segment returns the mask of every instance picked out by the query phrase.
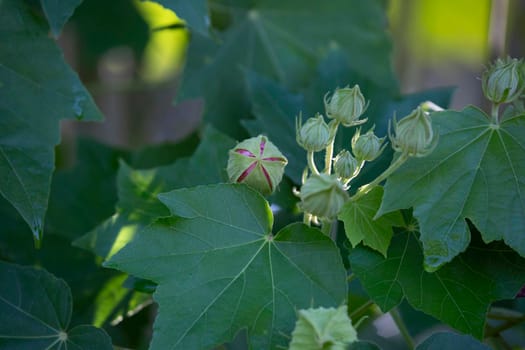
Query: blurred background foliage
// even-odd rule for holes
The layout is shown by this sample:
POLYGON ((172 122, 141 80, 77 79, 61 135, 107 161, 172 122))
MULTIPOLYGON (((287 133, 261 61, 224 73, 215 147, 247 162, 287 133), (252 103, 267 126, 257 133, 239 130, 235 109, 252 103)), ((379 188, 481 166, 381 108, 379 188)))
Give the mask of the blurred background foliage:
MULTIPOLYGON (((64 133, 72 132, 92 135, 108 143, 129 147, 137 147, 148 143, 178 140, 199 126, 203 109, 199 101, 185 101, 174 106, 172 98, 176 95, 179 74, 183 69, 190 33, 180 25, 185 23, 171 11, 154 2, 119 0, 108 2, 100 0, 85 0, 76 10, 59 40, 68 61, 80 74, 106 116, 106 123, 91 125, 67 123, 64 133)), ((404 94, 437 87, 456 87, 451 106, 459 109, 468 104, 483 104, 479 80, 483 68, 493 57, 507 55, 518 57, 523 55, 523 45, 519 39, 524 3, 517 0, 420 0, 391 0, 385 2, 388 18, 388 29, 393 41, 392 63, 404 94)), ((228 19, 218 11, 210 14, 216 28, 228 27, 228 19)))

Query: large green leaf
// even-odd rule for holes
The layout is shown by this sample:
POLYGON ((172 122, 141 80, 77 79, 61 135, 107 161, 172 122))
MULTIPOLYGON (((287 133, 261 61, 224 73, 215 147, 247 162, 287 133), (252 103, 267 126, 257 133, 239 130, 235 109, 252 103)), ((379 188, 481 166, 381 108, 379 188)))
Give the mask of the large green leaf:
POLYGON ((179 17, 185 20, 190 28, 202 35, 207 36, 210 19, 209 18, 207 4, 206 0, 194 0, 190 1, 184 0, 155 0, 160 4, 174 11, 177 15, 179 17))
POLYGON ((361 242, 365 245, 378 251, 386 257, 387 251, 393 234, 393 230, 392 226, 398 226, 400 227, 404 225, 403 218, 399 211, 386 214, 378 218, 374 219, 375 214, 379 208, 383 194, 383 188, 378 186, 365 195, 356 200, 351 200, 345 203, 337 218, 344 222, 345 230, 346 235, 353 247, 357 246, 361 242))
POLYGON ((71 293, 67 284, 44 270, 37 270, 32 268, 0 262, 0 324, 0 349, 80 349, 89 350, 112 349, 111 339, 103 330, 91 326, 83 325, 68 329, 72 310, 72 302, 71 293))
POLYGON ((525 242, 523 234, 525 230, 525 142, 523 138, 525 134, 525 116, 518 116, 504 120, 499 126, 491 124, 490 119, 485 113, 473 107, 468 107, 462 111, 446 111, 432 114, 434 127, 439 130, 440 138, 438 146, 429 156, 408 161, 386 181, 383 203, 377 215, 401 208, 414 207, 414 215, 419 221, 425 257, 425 266, 429 271, 437 269, 466 249, 470 240, 470 236, 465 219, 470 219, 481 233, 484 241, 489 242, 501 239, 521 255, 525 257, 525 242))
MULTIPOLYGON (((398 96, 397 92, 379 85, 362 76, 352 69, 344 52, 337 50, 332 50, 328 56, 320 63, 317 72, 308 89, 303 90, 303 94, 294 94, 274 81, 250 71, 246 72, 245 79, 249 88, 252 110, 256 120, 243 120, 243 124, 253 136, 263 132, 275 143, 289 160, 285 173, 296 183, 300 183, 303 170, 306 166, 306 151, 299 146, 295 140, 295 118, 301 110, 304 118, 310 117, 318 112, 324 114, 323 97, 328 91, 332 91, 337 87, 359 84, 365 96, 370 102, 370 106, 364 116, 370 120, 364 129, 376 125, 375 132, 382 136, 387 134, 388 121, 395 113, 399 117, 407 114, 420 103, 429 99, 442 106, 449 105, 450 91, 446 89, 437 90, 404 96, 398 96)), ((369 179, 385 168, 391 156, 391 152, 385 152, 385 156, 366 166, 361 174, 363 179, 369 179)), ((355 128, 340 128, 335 147, 336 153, 343 148, 350 149, 350 144, 355 128)))
POLYGON ((271 349, 287 345, 294 324, 296 310, 318 305, 338 306, 346 299, 346 274, 338 251, 332 241, 318 230, 299 224, 287 226, 275 235, 271 234, 273 219, 268 203, 256 192, 243 185, 221 184, 182 189, 160 195, 160 200, 168 206, 173 216, 156 222, 138 233, 133 241, 111 258, 106 265, 158 283, 154 298, 159 304, 159 313, 154 327, 155 331, 151 349, 183 349, 208 348, 232 339, 241 328, 248 328, 250 345, 257 349, 271 349))
POLYGON ((383 311, 389 311, 405 297, 413 307, 431 315, 459 330, 481 339, 483 335, 487 310, 493 301, 513 298, 525 281, 525 260, 501 243, 493 243, 486 245, 479 240, 472 243, 468 250, 436 272, 430 273, 425 271, 422 264, 423 256, 421 244, 414 233, 403 232, 394 235, 386 258, 377 252, 361 246, 354 248, 350 254, 350 261, 353 272, 358 276, 367 292, 383 311))
POLYGON ((86 120, 98 120, 102 118, 91 97, 79 81, 77 76, 63 60, 61 52, 48 36, 45 26, 37 22, 34 15, 30 14, 24 1, 8 0, 0 2, 0 37, 6 38, 0 48, 0 137, 0 191, 17 209, 32 230, 36 240, 42 239, 43 225, 50 188, 51 177, 54 167, 54 147, 59 141, 59 119, 75 117, 86 120))
POLYGON ((231 1, 215 0, 209 3, 215 25, 225 30, 217 34, 218 41, 193 35, 190 45, 184 79, 179 99, 201 97, 205 99, 205 120, 212 122, 219 129, 237 136, 241 133, 239 120, 249 115, 249 105, 240 67, 245 67, 275 79, 289 87, 294 87, 304 84, 315 71, 317 62, 331 47, 339 46, 352 58, 351 65, 381 86, 392 88, 396 85, 389 60, 391 44, 386 32, 384 6, 384 1, 334 0, 321 4, 316 1, 295 0, 278 2, 273 0, 251 1, 235 0, 231 1))
POLYGON ((416 350, 434 350, 451 349, 474 350, 489 350, 490 348, 471 337, 466 335, 462 335, 450 332, 440 332, 433 334, 420 344, 417 346, 416 350))
POLYGON ((203 134, 201 143, 191 157, 180 159, 169 165, 145 170, 134 170, 122 162, 119 170, 117 182, 119 200, 117 204, 117 212, 110 218, 98 226, 92 231, 75 242, 75 245, 94 252, 98 255, 106 258, 112 255, 133 238, 137 231, 153 222, 157 218, 169 215, 169 210, 156 198, 159 193, 168 191, 176 188, 215 183, 227 181, 226 168, 228 152, 235 144, 233 140, 212 128, 206 128, 203 134))
POLYGON ((72 15, 75 9, 83 0, 63 0, 59 1, 55 0, 40 0, 43 10, 48 20, 52 32, 55 37, 58 37, 63 27, 72 15))

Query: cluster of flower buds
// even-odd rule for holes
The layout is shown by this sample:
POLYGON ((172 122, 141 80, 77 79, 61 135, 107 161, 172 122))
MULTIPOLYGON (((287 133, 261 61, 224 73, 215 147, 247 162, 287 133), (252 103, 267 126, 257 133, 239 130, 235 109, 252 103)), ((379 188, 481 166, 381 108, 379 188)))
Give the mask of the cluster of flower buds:
POLYGON ((245 140, 237 144, 233 149, 229 151, 229 158, 227 166, 227 172, 231 182, 244 183, 257 190, 264 195, 270 195, 275 189, 282 179, 287 161, 285 157, 274 144, 269 141, 265 136, 261 135, 245 140))
MULTIPOLYGON (((302 188, 297 193, 301 200, 300 207, 305 213, 305 219, 324 222, 334 220, 343 206, 350 198, 347 191, 349 183, 357 176, 365 163, 373 161, 378 158, 386 147, 385 137, 381 138, 374 134, 374 127, 362 134, 359 127, 349 143, 351 150, 343 149, 333 159, 334 143, 338 127, 352 127, 365 123, 367 119, 360 119, 367 109, 368 104, 360 90, 358 85, 337 89, 331 94, 324 95, 325 115, 331 120, 328 124, 320 113, 303 122, 300 116, 296 120, 296 142, 307 151, 308 168, 304 172, 302 188), (325 167, 321 173, 316 167, 314 153, 325 150, 325 167)), ((263 135, 242 141, 230 151, 227 169, 230 181, 249 185, 265 195, 272 194, 282 178, 287 160, 281 152, 263 135)), ((437 138, 434 134, 430 117, 422 108, 418 108, 397 123, 394 118, 393 133, 388 132, 393 149, 404 154, 403 161, 410 157, 422 157, 431 152, 437 143, 437 138)), ((373 186, 383 180, 391 172, 395 170, 392 164, 388 169, 369 185, 373 186)))
POLYGON ((525 67, 522 60, 514 59, 508 57, 504 59, 498 59, 483 73, 482 80, 482 86, 483 92, 486 98, 496 105, 503 103, 508 103, 513 101, 521 95, 525 87, 525 67))

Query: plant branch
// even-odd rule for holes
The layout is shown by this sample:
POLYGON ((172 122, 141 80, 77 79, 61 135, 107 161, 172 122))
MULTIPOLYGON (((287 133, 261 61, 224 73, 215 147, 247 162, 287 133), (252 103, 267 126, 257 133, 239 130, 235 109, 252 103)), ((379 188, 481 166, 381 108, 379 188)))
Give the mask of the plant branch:
POLYGON ((405 340, 410 350, 415 348, 415 344, 413 339, 408 330, 397 309, 398 308, 395 308, 390 311, 390 314, 392 318, 397 326, 401 334, 405 340))

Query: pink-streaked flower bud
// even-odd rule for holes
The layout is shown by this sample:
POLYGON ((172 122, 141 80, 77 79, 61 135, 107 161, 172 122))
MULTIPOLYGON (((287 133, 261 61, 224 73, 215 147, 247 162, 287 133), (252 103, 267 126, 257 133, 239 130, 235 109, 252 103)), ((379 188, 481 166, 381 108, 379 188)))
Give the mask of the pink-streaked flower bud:
POLYGON ((229 153, 229 157, 227 167, 227 172, 231 182, 244 183, 257 190, 264 195, 270 195, 282 180, 287 160, 274 144, 269 141, 265 136, 259 135, 259 136, 244 140, 235 146, 229 153))

